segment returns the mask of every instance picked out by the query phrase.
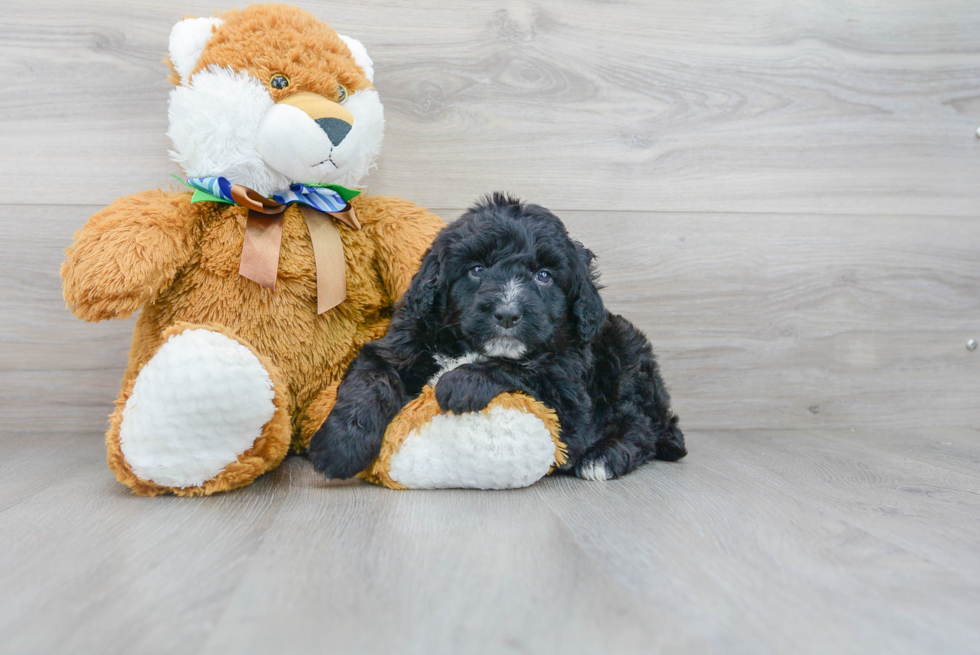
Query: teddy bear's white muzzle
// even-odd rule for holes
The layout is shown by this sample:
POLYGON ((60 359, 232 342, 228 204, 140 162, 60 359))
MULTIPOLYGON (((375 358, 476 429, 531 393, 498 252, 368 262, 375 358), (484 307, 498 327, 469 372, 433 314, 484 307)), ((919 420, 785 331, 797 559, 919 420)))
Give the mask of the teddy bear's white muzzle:
POLYGON ((353 117, 349 121, 335 117, 326 117, 315 119, 298 107, 278 102, 266 112, 259 126, 257 145, 258 152, 268 166, 290 179, 303 181, 324 183, 333 181, 347 162, 339 148, 353 127, 353 117))

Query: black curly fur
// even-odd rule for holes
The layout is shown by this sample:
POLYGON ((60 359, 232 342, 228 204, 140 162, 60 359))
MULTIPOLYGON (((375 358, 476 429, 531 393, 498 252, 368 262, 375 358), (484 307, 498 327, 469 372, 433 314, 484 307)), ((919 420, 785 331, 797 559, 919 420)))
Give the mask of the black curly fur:
POLYGON ((443 374, 435 387, 441 409, 458 413, 483 409, 497 394, 521 390, 557 411, 569 457, 565 469, 583 477, 619 477, 653 458, 674 461, 687 452, 650 344, 641 332, 625 319, 607 312, 600 299, 592 253, 570 238, 562 222, 547 209, 497 193, 485 198, 437 236, 395 313, 387 336, 366 345, 347 371, 330 417, 311 440, 309 452, 315 468, 332 478, 349 478, 364 469, 378 455, 386 426, 440 368, 435 356, 458 357, 472 352, 491 353, 483 362, 465 364, 443 374))

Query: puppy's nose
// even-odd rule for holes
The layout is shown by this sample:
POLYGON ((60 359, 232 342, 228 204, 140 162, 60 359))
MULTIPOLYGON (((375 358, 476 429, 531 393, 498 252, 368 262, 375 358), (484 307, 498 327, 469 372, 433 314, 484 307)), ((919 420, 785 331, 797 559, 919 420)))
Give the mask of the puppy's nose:
POLYGON ((521 319, 522 313, 520 309, 511 305, 505 305, 495 308, 494 317, 498 325, 505 328, 511 328, 521 319))

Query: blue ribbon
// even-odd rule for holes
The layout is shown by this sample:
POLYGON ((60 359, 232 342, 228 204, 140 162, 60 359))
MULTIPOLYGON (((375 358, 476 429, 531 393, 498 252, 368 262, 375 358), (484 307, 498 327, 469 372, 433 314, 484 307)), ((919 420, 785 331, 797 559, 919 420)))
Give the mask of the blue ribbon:
POLYGON ((311 187, 299 183, 290 185, 290 189, 274 193, 272 199, 282 204, 302 203, 322 212, 337 212, 342 211, 346 208, 348 203, 334 190, 323 187, 311 187))
MULTIPOLYGON (((342 212, 348 205, 348 201, 345 197, 353 198, 361 192, 338 186, 339 191, 327 186, 312 186, 296 183, 287 189, 272 194, 271 198, 281 204, 288 205, 298 203, 309 206, 322 212, 342 212)), ((235 204, 231 191, 232 183, 225 177, 208 177, 190 178, 184 183, 196 190, 191 202, 209 201, 235 204)))

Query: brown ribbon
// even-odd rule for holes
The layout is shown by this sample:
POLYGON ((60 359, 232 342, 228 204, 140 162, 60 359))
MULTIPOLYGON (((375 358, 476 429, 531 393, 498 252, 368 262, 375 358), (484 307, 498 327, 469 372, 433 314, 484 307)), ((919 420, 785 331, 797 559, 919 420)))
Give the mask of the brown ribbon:
MULTIPOLYGON (((241 185, 232 185, 231 194, 235 202, 249 210, 239 272, 242 276, 270 289, 275 289, 283 229, 283 217, 287 206, 260 195, 255 191, 241 185)), ((308 206, 300 205, 300 209, 306 221, 312 243, 317 276, 317 314, 323 313, 340 304, 346 297, 346 265, 340 231, 334 221, 338 221, 355 230, 361 229, 353 207, 348 203, 344 210, 337 212, 323 212, 308 206)))

